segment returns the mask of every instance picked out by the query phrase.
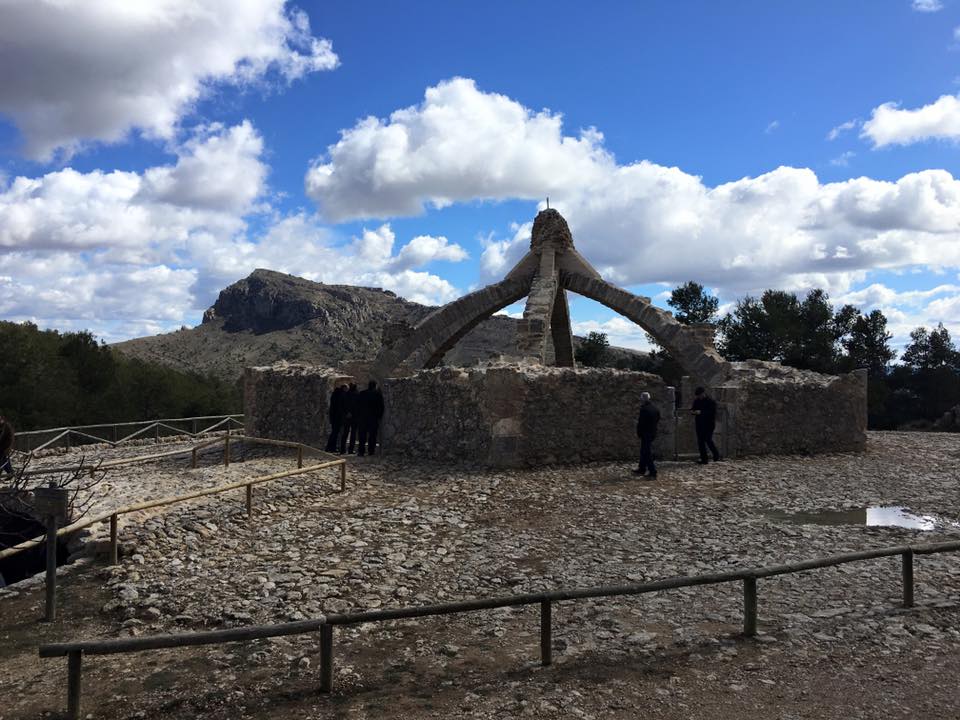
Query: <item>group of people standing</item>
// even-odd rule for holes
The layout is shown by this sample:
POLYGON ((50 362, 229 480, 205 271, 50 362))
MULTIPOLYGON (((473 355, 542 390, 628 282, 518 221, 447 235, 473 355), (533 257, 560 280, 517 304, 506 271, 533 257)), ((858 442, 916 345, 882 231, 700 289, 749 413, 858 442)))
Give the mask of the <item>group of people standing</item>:
POLYGON ((383 396, 375 381, 370 379, 367 389, 359 391, 356 383, 342 384, 332 392, 329 405, 329 417, 331 430, 326 447, 326 452, 342 454, 353 454, 356 449, 357 456, 375 455, 379 427, 385 408, 383 396))
MULTIPOLYGON (((715 463, 722 458, 712 439, 716 424, 717 406, 716 401, 711 398, 703 387, 697 387, 694 392, 694 399, 689 412, 694 416, 697 441, 700 458, 698 462, 705 465, 709 462, 708 449, 715 463)), ((654 405, 649 392, 643 392, 640 397, 641 401, 637 424, 637 434, 640 441, 640 455, 638 467, 633 470, 634 474, 656 479, 657 473, 652 452, 652 445, 657 433, 657 429, 661 416, 659 409, 654 405)))

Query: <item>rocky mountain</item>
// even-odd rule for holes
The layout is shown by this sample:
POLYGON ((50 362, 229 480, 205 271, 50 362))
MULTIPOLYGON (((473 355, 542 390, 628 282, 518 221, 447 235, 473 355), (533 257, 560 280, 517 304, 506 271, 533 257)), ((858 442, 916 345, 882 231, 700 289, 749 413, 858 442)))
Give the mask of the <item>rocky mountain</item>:
MULTIPOLYGON (((213 306, 204 313, 202 324, 194 328, 120 342, 113 347, 126 355, 160 363, 182 370, 214 374, 228 380, 236 380, 245 366, 269 364, 282 359, 335 366, 345 361, 372 359, 380 349, 384 329, 389 324, 402 321, 415 324, 436 308, 408 301, 383 289, 319 283, 271 270, 257 269, 252 274, 222 290, 213 306)), ((503 316, 495 316, 480 324, 464 337, 445 357, 445 362, 454 365, 470 365, 490 357, 516 354, 516 320, 503 316)))

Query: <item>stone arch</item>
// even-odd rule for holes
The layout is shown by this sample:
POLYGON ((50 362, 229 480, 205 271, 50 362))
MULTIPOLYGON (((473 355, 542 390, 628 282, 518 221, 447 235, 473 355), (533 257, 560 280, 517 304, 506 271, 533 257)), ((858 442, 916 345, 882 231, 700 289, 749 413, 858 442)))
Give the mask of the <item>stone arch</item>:
POLYGON ((436 366, 445 354, 468 332, 480 322, 507 306, 519 300, 528 294, 532 280, 531 276, 509 277, 462 297, 440 308, 428 316, 408 334, 381 350, 374 363, 371 374, 381 379, 388 376, 417 350, 421 348, 426 359, 421 366, 427 368, 436 366))
POLYGON ((712 347, 712 333, 705 336, 701 329, 680 324, 671 314, 653 306, 648 298, 639 297, 606 282, 587 260, 576 251, 568 225, 558 211, 548 208, 538 213, 532 228, 530 250, 503 280, 461 298, 435 311, 416 326, 382 349, 371 368, 375 377, 385 378, 416 352, 421 352, 414 364, 420 368, 434 367, 461 338, 479 323, 504 307, 526 296, 527 302, 518 331, 518 344, 523 355, 545 362, 547 339, 553 339, 557 364, 574 367, 571 330, 565 292, 569 290, 597 301, 630 319, 652 335, 696 381, 714 384, 728 374, 730 366, 712 347))
POLYGON ((581 273, 564 270, 560 272, 561 287, 596 301, 617 312, 638 325, 656 339, 680 364, 688 374, 704 382, 712 383, 724 377, 729 372, 729 363, 713 348, 705 345, 690 328, 681 324, 670 314, 652 305, 648 299, 633 294, 597 277, 590 277, 581 273))

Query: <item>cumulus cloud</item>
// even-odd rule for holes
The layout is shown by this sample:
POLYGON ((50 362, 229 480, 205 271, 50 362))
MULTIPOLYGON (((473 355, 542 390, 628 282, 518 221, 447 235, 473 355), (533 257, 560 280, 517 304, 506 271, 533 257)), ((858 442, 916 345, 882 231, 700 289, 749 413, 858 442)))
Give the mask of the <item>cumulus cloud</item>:
POLYGON ((306 177, 307 193, 318 202, 324 216, 332 220, 417 214, 429 206, 442 207, 466 198, 541 197, 551 189, 586 183, 613 160, 602 147, 602 135, 593 128, 581 131, 577 138, 561 136, 562 116, 547 111, 533 112, 503 95, 480 92, 472 79, 456 78, 427 89, 423 104, 395 111, 386 122, 370 116, 342 133, 341 140, 328 148, 327 156, 311 165, 306 177))
POLYGON ((912 7, 913 11, 930 13, 940 11, 943 7, 942 0, 912 0, 912 7))
POLYGON ((417 236, 393 254, 395 235, 387 223, 345 243, 315 216, 302 213, 279 216, 266 205, 268 167, 263 162, 263 140, 249 122, 230 127, 208 126, 175 148, 176 161, 141 172, 81 172, 68 168, 34 178, 16 177, 0 189, 0 316, 14 321, 30 320, 64 329, 90 329, 111 340, 163 331, 193 322, 221 288, 262 266, 320 281, 384 287, 415 301, 433 304, 447 301, 460 294, 451 283, 421 268, 431 262, 464 260, 466 251, 442 237, 417 236), (253 216, 264 229, 254 234, 247 225, 253 216))
MULTIPOLYGON (((307 188, 326 216, 340 219, 418 213, 458 201, 551 198, 551 204, 566 214, 579 247, 608 278, 621 283, 680 282, 692 277, 734 293, 776 286, 799 289, 814 284, 842 293, 870 269, 922 265, 960 266, 960 183, 943 169, 908 174, 894 182, 861 178, 823 184, 811 169, 787 167, 711 187, 692 174, 646 161, 620 165, 604 146, 601 133, 591 130, 564 136, 561 116, 545 110, 537 113, 502 95, 483 92, 469 79, 457 78, 428 89, 422 104, 396 111, 386 121, 368 117, 342 133, 342 138, 307 173, 307 188)), ((480 267, 487 276, 502 272, 523 253, 530 226, 512 228, 513 237, 484 239, 480 267)))
POLYGON ((866 313, 878 308, 888 318, 888 330, 893 335, 892 342, 894 347, 902 348, 909 343, 909 332, 919 326, 933 327, 941 322, 948 328, 955 339, 960 339, 960 285, 947 283, 923 290, 896 290, 881 283, 873 283, 863 288, 837 296, 833 300, 836 305, 848 303, 856 306, 866 313))
POLYGON ((861 137, 871 141, 875 149, 893 144, 906 145, 931 139, 960 140, 960 97, 949 95, 943 95, 934 102, 916 109, 901 109, 897 103, 890 102, 882 104, 873 110, 871 118, 864 123, 861 132, 861 137))
POLYGON ((36 159, 49 159, 57 149, 71 154, 86 141, 119 142, 134 128, 151 137, 171 139, 182 116, 207 89, 221 83, 242 84, 260 81, 273 75, 289 82, 312 72, 334 69, 339 61, 329 41, 312 36, 306 15, 280 0, 164 0, 160 2, 120 2, 108 0, 4 0, 0 28, 0 66, 7 69, 0 77, 0 113, 10 116, 24 137, 26 154, 36 159))

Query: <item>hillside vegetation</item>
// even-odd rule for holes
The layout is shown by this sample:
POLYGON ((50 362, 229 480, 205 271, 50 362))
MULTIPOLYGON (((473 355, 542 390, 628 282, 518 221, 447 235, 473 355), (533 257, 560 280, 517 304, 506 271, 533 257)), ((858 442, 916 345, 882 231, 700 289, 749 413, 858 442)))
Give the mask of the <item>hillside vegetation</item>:
POLYGON ((95 339, 89 332, 59 332, 55 330, 41 330, 31 323, 0 322, 0 409, 20 431, 59 426, 241 412, 241 397, 237 386, 214 377, 180 371, 156 363, 123 356, 95 339))

